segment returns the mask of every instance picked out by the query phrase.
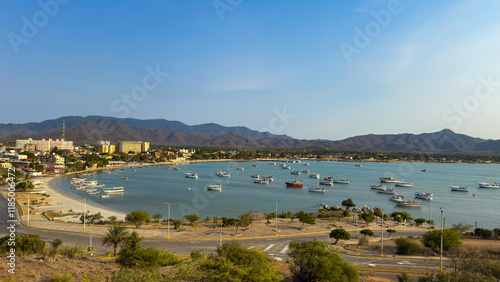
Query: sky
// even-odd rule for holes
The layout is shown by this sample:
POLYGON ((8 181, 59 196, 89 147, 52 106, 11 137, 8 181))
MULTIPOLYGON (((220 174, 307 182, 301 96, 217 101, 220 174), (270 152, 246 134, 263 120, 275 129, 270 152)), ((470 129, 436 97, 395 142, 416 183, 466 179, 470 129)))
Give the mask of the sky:
POLYGON ((303 1, 195 0, 161 1, 86 1, 65 0, 9 1, 0 1, 0 69, 1 123, 37 122, 69 115, 97 115, 132 118, 177 120, 190 125, 212 123, 228 126, 242 126, 301 139, 338 139, 367 134, 386 134, 435 132, 445 128, 476 137, 500 140, 500 34, 499 1, 303 1))

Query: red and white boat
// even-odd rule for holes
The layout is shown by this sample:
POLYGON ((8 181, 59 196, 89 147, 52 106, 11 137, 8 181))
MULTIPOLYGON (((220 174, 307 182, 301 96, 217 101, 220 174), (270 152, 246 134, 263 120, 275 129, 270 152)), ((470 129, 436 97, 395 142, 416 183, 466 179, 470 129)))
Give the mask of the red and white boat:
POLYGON ((303 188, 303 183, 302 181, 298 181, 294 180, 295 181, 291 181, 285 182, 287 188, 288 187, 299 188, 303 188))

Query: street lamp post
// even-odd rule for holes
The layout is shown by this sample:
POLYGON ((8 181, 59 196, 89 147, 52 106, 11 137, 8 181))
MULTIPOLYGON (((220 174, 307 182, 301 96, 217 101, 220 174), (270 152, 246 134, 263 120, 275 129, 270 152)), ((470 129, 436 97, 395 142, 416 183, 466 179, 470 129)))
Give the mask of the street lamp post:
POLYGON ((223 224, 221 220, 220 229, 220 247, 222 247, 222 228, 223 224))
POLYGON ((381 223, 381 255, 383 258, 383 228, 384 220, 383 222, 384 216, 384 210, 382 210, 381 223))
POLYGON ((275 236, 277 236, 277 229, 278 231, 277 226, 277 214, 278 206, 278 202, 276 199, 276 205, 275 220, 275 236))
POLYGON ((86 230, 85 232, 86 224, 86 196, 84 196, 84 222, 83 220, 84 226, 83 231, 85 234, 86 230))
POLYGON ((28 196, 28 203, 27 218, 27 226, 29 226, 29 221, 30 207, 30 202, 29 193, 28 196))
POLYGON ((167 238, 169 241, 170 237, 169 234, 170 236, 170 203, 168 202, 166 202, 164 203, 168 205, 168 212, 167 227, 167 238))
POLYGON ((443 211, 440 207, 441 213, 441 232, 440 249, 440 272, 444 271, 443 270, 443 261, 442 263, 443 256, 442 258, 443 252, 443 211))

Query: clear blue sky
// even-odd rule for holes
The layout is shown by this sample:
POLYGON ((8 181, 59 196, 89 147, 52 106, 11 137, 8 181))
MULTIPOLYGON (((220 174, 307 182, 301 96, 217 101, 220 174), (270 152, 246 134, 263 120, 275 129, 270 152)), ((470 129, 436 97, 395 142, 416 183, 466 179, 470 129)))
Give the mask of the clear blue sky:
POLYGON ((251 1, 247 0, 193 1, 70 1, 42 0, 46 7, 35 1, 0 1, 0 94, 2 98, 0 123, 20 123, 45 120, 67 115, 97 115, 129 117, 143 119, 160 118, 180 121, 191 125, 212 122, 227 126, 241 125, 304 139, 337 139, 366 134, 413 133, 432 132, 446 128, 476 137, 500 139, 500 17, 500 1, 251 1), (157 68, 161 72, 157 80, 148 74, 157 68))

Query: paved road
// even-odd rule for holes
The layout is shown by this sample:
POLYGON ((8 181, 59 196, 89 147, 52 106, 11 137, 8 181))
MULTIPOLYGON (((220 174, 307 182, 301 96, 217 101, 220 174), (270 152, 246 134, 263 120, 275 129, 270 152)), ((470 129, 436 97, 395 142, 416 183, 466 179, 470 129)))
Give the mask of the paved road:
MULTIPOLYGON (((290 241, 307 241, 315 239, 333 244, 333 240, 328 237, 328 234, 323 234, 312 234, 297 236, 278 237, 254 239, 238 240, 243 244, 253 249, 260 249, 278 260, 286 260, 290 241)), ((144 246, 152 246, 158 248, 163 248, 181 255, 188 255, 193 250, 204 250, 205 253, 213 253, 220 244, 220 240, 210 241, 181 241, 149 240, 144 239, 141 244, 144 246)), ((24 226, 19 223, 16 226, 16 235, 33 234, 39 234, 43 240, 50 242, 56 238, 60 239, 66 244, 76 245, 84 247, 85 249, 89 246, 91 234, 46 230, 38 229, 24 226)), ((415 267, 429 267, 431 265, 435 267, 439 267, 439 262, 431 262, 423 260, 407 260, 395 258, 384 258, 364 257, 341 254, 345 259, 350 262, 362 265, 377 265, 415 267)), ((8 235, 7 224, 7 201, 5 197, 0 196, 0 236, 8 235)), ((102 236, 93 235, 92 238, 94 250, 98 255, 102 255, 112 250, 104 247, 100 243, 102 236)), ((402 231, 397 234, 406 236, 411 235, 416 236, 415 232, 402 231)), ((224 238, 230 236, 228 231, 227 234, 222 233, 224 238)), ((354 232, 351 232, 351 236, 354 236, 354 232)), ((86 231, 90 233, 90 228, 86 231)))

